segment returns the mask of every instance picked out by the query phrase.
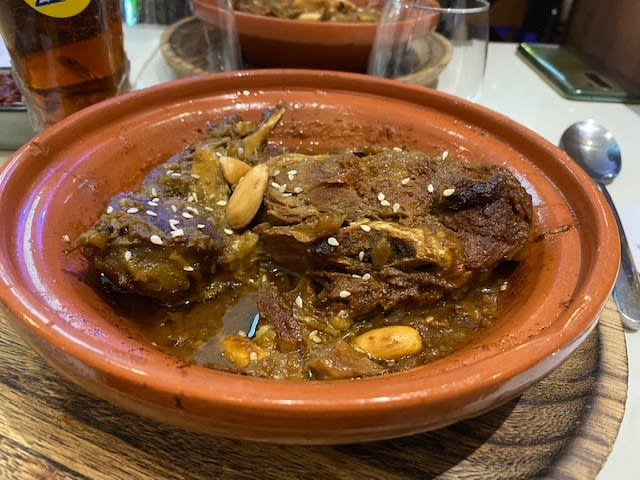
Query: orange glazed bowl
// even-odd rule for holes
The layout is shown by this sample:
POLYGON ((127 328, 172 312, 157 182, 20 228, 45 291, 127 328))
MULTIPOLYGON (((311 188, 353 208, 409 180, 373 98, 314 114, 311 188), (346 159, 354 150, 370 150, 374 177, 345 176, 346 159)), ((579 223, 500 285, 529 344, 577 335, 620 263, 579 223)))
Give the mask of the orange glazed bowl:
MULTIPOLYGON (((243 58, 251 66, 259 67, 310 68, 366 72, 369 55, 376 34, 377 22, 342 22, 312 21, 283 18, 247 13, 235 10, 234 15, 243 58)), ((192 0, 192 7, 194 15, 204 22, 215 25, 219 14, 216 0, 192 0)))
POLYGON ((5 316, 25 341, 60 372, 86 390, 122 408, 179 427, 229 437, 281 443, 332 444, 383 439, 435 429, 487 411, 507 402, 558 367, 582 342, 595 325, 612 289, 619 259, 619 239, 612 215, 594 184, 563 152, 526 128, 491 110, 435 91, 360 74, 298 70, 251 70, 188 78, 137 91, 94 105, 43 131, 17 151, 1 168, 0 182, 0 297, 5 316), (462 348, 439 360, 404 372, 356 380, 289 381, 254 378, 188 364, 162 352, 145 339, 133 320, 119 312, 81 278, 88 265, 77 251, 65 256, 66 242, 92 225, 112 195, 135 186, 145 173, 197 139, 203 126, 233 112, 257 121, 264 109, 280 101, 290 105, 269 142, 294 148, 331 150, 365 144, 402 145, 434 154, 446 150, 463 160, 503 165, 511 169, 533 198, 535 241, 512 275, 495 323, 477 332, 462 348))

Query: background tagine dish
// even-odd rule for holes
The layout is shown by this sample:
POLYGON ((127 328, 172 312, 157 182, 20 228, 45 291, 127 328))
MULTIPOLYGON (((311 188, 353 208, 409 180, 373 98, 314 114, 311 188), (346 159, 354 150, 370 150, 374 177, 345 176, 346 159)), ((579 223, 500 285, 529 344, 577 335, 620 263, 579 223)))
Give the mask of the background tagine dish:
MULTIPOLYGON (((4 165, 0 174, 0 206, 6 212, 0 230, 0 297, 11 323, 29 344, 62 373, 92 393, 130 411, 188 429, 237 438, 292 443, 342 443, 388 438, 437 428, 484 412, 513 398, 561 364, 592 330, 612 288, 619 252, 618 239, 610 213, 591 181, 562 152, 525 128, 485 108, 437 92, 373 77, 336 72, 257 70, 186 79, 131 93, 90 108, 37 135, 4 165), (133 191, 148 173, 201 138, 203 125, 237 113, 250 122, 259 122, 263 111, 282 101, 289 106, 269 138, 266 148, 321 154, 367 145, 406 149, 441 158, 444 151, 456 161, 507 167, 532 198, 533 233, 530 247, 510 274, 494 321, 451 354, 408 370, 363 378, 308 382, 257 378, 186 363, 152 344, 136 319, 119 310, 82 277, 88 263, 78 250, 66 255, 70 241, 90 229, 107 204, 118 192, 133 191)), ((283 179, 273 180, 280 185, 288 182, 289 170, 282 170, 283 179)))
MULTIPOLYGON (((323 2, 317 4, 313 2, 290 3, 284 4, 283 11, 271 8, 275 3, 264 2, 247 2, 237 7, 234 13, 242 55, 248 66, 263 67, 282 67, 311 68, 365 72, 370 52, 376 33, 377 21, 369 20, 376 13, 376 2, 358 0, 353 2, 323 2), (245 8, 251 11, 240 11, 245 8)), ((204 22, 216 26, 218 13, 216 2, 211 0, 193 0, 192 4, 194 15, 204 22)), ((382 3, 377 1, 380 12, 382 3)))

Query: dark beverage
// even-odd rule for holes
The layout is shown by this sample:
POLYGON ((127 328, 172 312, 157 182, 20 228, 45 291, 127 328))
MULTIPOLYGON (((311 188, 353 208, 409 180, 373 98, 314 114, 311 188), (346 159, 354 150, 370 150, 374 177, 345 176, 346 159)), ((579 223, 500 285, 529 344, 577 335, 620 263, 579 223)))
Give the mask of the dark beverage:
POLYGON ((0 29, 10 55, 16 79, 22 91, 36 129, 43 128, 89 105, 116 95, 129 88, 128 73, 128 62, 123 45, 122 19, 119 0, 0 0, 0 29))

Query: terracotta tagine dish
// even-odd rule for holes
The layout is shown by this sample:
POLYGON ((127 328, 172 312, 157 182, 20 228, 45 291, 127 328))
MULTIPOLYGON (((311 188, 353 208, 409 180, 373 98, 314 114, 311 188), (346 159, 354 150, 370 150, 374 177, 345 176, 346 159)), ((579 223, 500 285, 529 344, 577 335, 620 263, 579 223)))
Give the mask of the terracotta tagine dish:
MULTIPOLYGON (((514 398, 563 363, 594 328, 608 298, 617 272, 619 241, 612 215, 594 184, 563 152, 530 130, 491 110, 432 90, 353 73, 286 69, 244 71, 186 78, 126 94, 83 110, 37 135, 9 158, 0 171, 0 301, 10 322, 23 339, 57 370, 87 391, 122 408, 157 421, 215 435, 269 442, 312 444, 350 443, 390 438, 435 429, 486 412, 514 398), (325 162, 324 154, 360 148, 339 160, 354 169, 382 150, 400 168, 414 168, 397 155, 418 150, 458 168, 461 163, 508 170, 530 198, 530 212, 521 213, 531 221, 527 248, 515 257, 504 289, 497 289, 497 314, 448 353, 409 368, 355 378, 330 378, 326 368, 323 379, 260 378, 251 371, 225 371, 175 355, 169 347, 184 340, 180 331, 191 317, 167 317, 160 325, 132 314, 127 304, 117 304, 90 272, 92 259, 70 246, 104 214, 110 215, 114 206, 126 205, 126 213, 154 216, 159 199, 141 209, 113 199, 117 194, 135 189, 147 174, 178 153, 190 159, 193 144, 224 118, 237 113, 243 121, 211 135, 207 147, 214 150, 277 106, 284 105, 263 147, 269 152, 289 152, 280 162, 300 161, 298 168, 250 170, 257 186, 265 174, 264 203, 256 203, 256 211, 227 212, 228 227, 210 230, 209 238, 223 243, 249 227, 257 236, 286 231, 284 215, 277 226, 273 220, 277 195, 284 194, 278 209, 303 191, 286 188, 305 175, 326 175, 330 164, 323 163, 315 170, 290 152, 315 155, 309 162, 325 162), (160 327, 168 335, 165 343, 157 338, 160 327)), ((191 207, 161 236, 150 230, 143 248, 187 261, 173 279, 190 278, 203 263, 189 263, 191 251, 165 250, 198 215, 208 218, 204 209, 191 207)), ((346 220, 340 224, 322 227, 339 229, 299 255, 322 255, 348 245, 341 235, 357 224, 363 232, 389 232, 393 229, 374 222, 366 225, 346 220)), ((465 208, 464 181, 454 176, 456 188, 434 182, 419 194, 438 193, 441 206, 458 199, 452 210, 465 208)), ((403 203, 375 193, 368 205, 400 215, 403 207, 417 197, 409 195, 403 203)), ((438 269, 421 271, 407 258, 395 267, 415 279, 437 274, 438 269)), ((372 277, 377 276, 376 266, 405 253, 375 247, 381 255, 371 253, 372 277)), ((402 298, 416 299, 422 292, 407 293, 416 283, 387 283, 380 298, 391 288, 402 298)), ((358 296, 344 287, 334 294, 348 314, 358 296)), ((427 169, 418 166, 409 174, 387 179, 407 188, 427 169)), ((502 188, 491 179, 471 196, 481 202, 502 188)), ((133 241, 116 256, 118 265, 127 265, 139 251, 133 241)), ((248 351, 235 365, 248 365, 261 359, 267 347, 248 351)), ((117 249, 117 235, 130 234, 131 226, 105 228, 117 249)), ((375 171, 369 167, 353 187, 361 193, 375 171)), ((129 274, 139 283, 148 264, 143 258, 129 274)), ((233 150, 251 164, 248 139, 233 150)), ((291 298, 291 311, 308 304, 305 292, 291 298)), ((211 324, 224 325, 224 311, 206 314, 211 324)), ((315 325, 310 343, 322 344, 325 332, 315 325)), ((385 355, 361 344, 366 361, 385 355)), ((203 182, 209 170, 192 171, 189 182, 203 182)), ((407 351, 380 364, 401 366, 407 351)), ((233 337, 242 345, 255 338, 247 322, 245 339, 233 337)), ((101 246, 99 236, 90 238, 97 260, 101 246)), ((342 276, 339 281, 370 280, 366 275, 342 276)), ((224 191, 248 189, 230 180, 224 191)), ((172 168, 165 176, 178 182, 181 173, 172 168)), ((292 233, 297 241, 310 232, 300 228, 292 233)), ((308 198, 331 207, 331 197, 308 198)), ((347 182, 337 169, 333 186, 347 182)), ((423 334, 431 327, 422 325, 409 332, 423 334)), ((233 196, 211 207, 231 206, 233 196)), ((247 282, 273 275, 273 268, 247 282)), ((369 253, 354 254, 366 263, 369 253)), ((351 327, 333 322, 334 330, 351 327)), ((202 221, 193 227, 209 231, 202 221)), ((479 215, 492 215, 488 205, 479 215)), ((412 214, 421 215, 419 203, 412 214)))

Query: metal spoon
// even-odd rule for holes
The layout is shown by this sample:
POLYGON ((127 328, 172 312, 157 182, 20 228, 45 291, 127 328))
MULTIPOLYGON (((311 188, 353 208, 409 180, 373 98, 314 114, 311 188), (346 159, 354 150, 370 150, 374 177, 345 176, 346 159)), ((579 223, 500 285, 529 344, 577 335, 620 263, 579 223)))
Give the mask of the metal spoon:
POLYGON ((571 125, 562 135, 558 146, 563 150, 587 172, 596 183, 611 207, 617 224, 621 243, 621 266, 614 286, 613 293, 614 300, 620 313, 623 325, 629 329, 640 330, 640 283, 630 248, 616 208, 605 186, 613 181, 621 169, 621 156, 619 146, 612 134, 605 128, 593 120, 584 120, 571 125))

